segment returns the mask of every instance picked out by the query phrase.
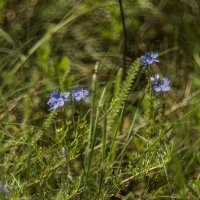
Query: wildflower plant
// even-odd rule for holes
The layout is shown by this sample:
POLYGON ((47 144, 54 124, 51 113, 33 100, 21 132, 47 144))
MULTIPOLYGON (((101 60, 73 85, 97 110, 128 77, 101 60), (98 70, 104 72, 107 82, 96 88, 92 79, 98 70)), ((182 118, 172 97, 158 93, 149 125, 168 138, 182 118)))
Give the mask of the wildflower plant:
POLYGON ((62 93, 58 93, 60 92, 53 91, 50 96, 50 98, 48 102, 46 103, 48 104, 50 108, 49 110, 56 110, 61 107, 63 107, 65 103, 69 101, 69 98, 70 92, 62 93))
MULTIPOLYGON (((160 108, 155 108, 155 102, 156 98, 154 96, 155 92, 156 93, 162 94, 168 92, 170 89, 170 81, 168 77, 161 77, 158 73, 154 74, 153 72, 153 68, 152 64, 161 62, 158 59, 158 52, 154 52, 152 53, 146 53, 142 56, 140 58, 141 65, 145 68, 148 85, 147 83, 147 94, 149 94, 149 118, 150 122, 148 128, 147 126, 146 132, 150 135, 154 134, 156 131, 156 124, 155 122, 157 119, 158 110, 162 110, 164 111, 165 109, 164 97, 163 95, 159 96, 159 98, 157 100, 159 99, 160 103, 156 104, 160 106, 160 108)), ((159 130, 160 134, 159 132, 160 135, 164 130, 163 127, 159 130)), ((164 112, 160 113, 161 119, 163 119, 164 112)))
MULTIPOLYGON (((48 5, 38 1, 30 5, 25 5, 23 1, 17 1, 11 0, 13 6, 4 2, 1 8, 2 14, 0 18, 2 26, 1 30, 1 90, 0 113, 1 149, 0 168, 1 172, 0 189, 0 200, 8 199, 61 200, 79 199, 83 200, 130 199, 159 199, 163 198, 174 199, 198 199, 200 192, 198 179, 200 158, 199 144, 198 135, 199 108, 198 103, 199 91, 193 95, 193 77, 191 72, 199 63, 199 47, 189 45, 191 49, 186 49, 187 44, 181 44, 183 38, 189 38, 193 45, 198 37, 193 38, 184 36, 181 30, 190 30, 195 24, 191 23, 198 15, 196 3, 191 13, 191 6, 184 1, 176 3, 180 8, 175 8, 176 12, 184 7, 185 14, 192 13, 188 23, 179 23, 179 17, 173 17, 173 23, 167 23, 171 20, 160 20, 167 17, 168 9, 158 13, 155 1, 144 20, 143 13, 149 10, 144 6, 135 6, 135 1, 121 1, 120 10, 115 1, 57 1, 48 1, 48 5), (149 50, 138 58, 133 61, 130 56, 138 53, 137 46, 144 46, 143 42, 132 39, 129 34, 140 27, 144 27, 140 32, 146 47, 167 48, 162 54, 167 56, 161 62, 160 52, 149 50), (173 79, 163 72, 174 70, 175 67, 164 68, 163 66, 174 66, 176 62, 180 64, 179 76, 174 85, 180 89, 177 94, 171 93, 173 79), (44 102, 44 92, 58 85, 60 89, 51 92, 44 102), (27 7, 35 11, 20 19, 20 11, 25 11, 27 7), (182 74, 188 74, 189 82, 179 82, 182 74), (121 20, 119 11, 132 6, 135 10, 121 13, 121 20), (18 12, 14 20, 10 18, 10 10, 18 12), (156 36, 143 33, 147 24, 150 32, 156 36), (181 73, 185 64, 188 73, 181 73), (170 29, 176 24, 175 33, 170 29), (192 190, 192 196, 187 194, 188 190, 192 190), (151 17, 156 20, 148 24, 151 17), (120 55, 120 50, 124 50, 124 56, 120 55), (94 60, 98 60, 92 70, 94 60), (192 184, 187 184, 192 177, 192 184), (111 25, 112 31, 106 29, 111 25), (128 45, 132 51, 127 52, 128 45), (134 11, 141 14, 135 16, 134 11), (84 88, 81 84, 80 80, 84 82, 84 88), (158 23, 161 28, 155 28, 158 23), (195 112, 195 119, 191 118, 195 112), (164 65, 159 67, 164 60, 164 65), (134 15, 134 21, 130 18, 134 15), (125 23, 126 18, 130 19, 125 23)), ((173 9, 170 3, 163 8, 173 9)), ((190 31, 188 36, 192 36, 194 32, 190 31)), ((195 80, 200 80, 195 76, 195 80)))
MULTIPOLYGON (((152 159, 144 163, 145 157, 141 156, 137 158, 136 165, 131 163, 133 159, 131 157, 133 153, 128 150, 128 145, 135 139, 133 134, 134 127, 137 122, 137 116, 139 109, 134 113, 132 122, 128 131, 121 137, 120 133, 124 115, 126 108, 126 102, 132 91, 132 87, 136 81, 141 68, 141 59, 136 59, 130 67, 125 80, 120 80, 121 76, 118 77, 118 83, 115 82, 118 88, 116 95, 112 100, 108 98, 107 94, 110 90, 109 86, 112 82, 111 80, 106 87, 99 91, 98 81, 97 77, 98 63, 95 67, 94 73, 92 77, 91 92, 86 88, 79 86, 71 91, 59 92, 61 91, 53 91, 50 95, 47 103, 51 112, 44 122, 41 130, 35 130, 34 138, 30 140, 33 144, 35 141, 35 146, 28 147, 31 155, 37 157, 42 156, 41 162, 42 164, 38 167, 38 162, 31 159, 30 168, 37 168, 40 175, 36 174, 33 179, 30 173, 29 180, 22 187, 26 189, 36 188, 38 190, 43 187, 45 188, 46 182, 54 187, 52 183, 54 180, 61 191, 56 195, 57 190, 51 191, 54 195, 55 199, 61 195, 66 195, 69 200, 77 197, 81 199, 109 199, 120 188, 131 181, 150 172, 152 168, 157 169, 170 161, 169 150, 164 148, 160 150, 160 147, 156 145, 146 153, 144 155, 151 158, 157 157, 157 152, 161 150, 162 162, 158 158, 156 161, 152 159), (80 103, 86 101, 91 93, 91 100, 87 105, 80 103), (126 164, 127 160, 130 160, 130 164, 126 164), (57 110, 60 110, 58 114, 57 110)), ((163 82, 159 75, 151 76, 151 80, 148 76, 152 86, 163 82)), ((147 144, 150 144, 152 138, 150 136, 147 144)), ((150 68, 144 70, 151 73, 150 68)), ((166 132, 164 126, 162 134, 166 132)), ((161 140, 158 137, 157 143, 161 140)), ((156 130, 155 125, 152 130, 156 130)), ((29 175, 28 168, 26 173, 29 175)), ((45 196, 46 200, 50 198, 45 196)), ((163 88, 165 86, 158 85, 163 88)))
POLYGON ((76 87, 72 93, 72 100, 75 102, 85 101, 89 95, 89 91, 78 86, 79 87, 76 87))
POLYGON ((50 98, 47 103, 48 104, 50 108, 49 110, 56 110, 65 105, 65 103, 70 101, 70 95, 73 102, 76 102, 85 101, 89 95, 89 91, 78 86, 78 87, 75 88, 73 92, 70 92, 60 93, 56 91, 54 91, 50 94, 50 98))
POLYGON ((170 89, 170 82, 169 78, 165 77, 161 78, 159 74, 155 74, 155 75, 151 77, 151 81, 153 86, 154 91, 158 93, 164 93, 169 91, 170 89))
POLYGON ((141 55, 140 59, 142 66, 146 67, 155 63, 158 63, 159 62, 158 57, 158 52, 153 52, 155 53, 145 53, 142 57, 141 55))

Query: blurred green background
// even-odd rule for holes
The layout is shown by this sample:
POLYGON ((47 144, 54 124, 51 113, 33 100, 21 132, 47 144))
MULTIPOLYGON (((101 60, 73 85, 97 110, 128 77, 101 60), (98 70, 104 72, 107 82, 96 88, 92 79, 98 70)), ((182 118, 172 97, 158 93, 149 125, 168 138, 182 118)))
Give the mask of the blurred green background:
MULTIPOLYGON (((8 143, 9 138, 17 140, 20 132, 26 133, 28 126, 40 127, 44 120, 49 114, 47 105, 48 95, 52 90, 59 88, 63 91, 70 90, 78 85, 91 89, 91 80, 95 65, 98 60, 100 65, 97 77, 97 89, 101 90, 106 85, 108 81, 113 82, 116 74, 123 65, 124 39, 123 27, 118 0, 97 1, 90 0, 0 0, 0 85, 0 92, 1 150, 0 166, 2 182, 7 182, 8 172, 12 171, 12 165, 7 167, 15 151, 14 145, 8 143)), ((199 139, 200 123, 199 97, 200 91, 200 2, 196 0, 133 0, 122 0, 127 34, 126 65, 125 74, 132 62, 146 52, 159 51, 161 61, 158 68, 153 69, 170 77, 172 90, 167 97, 169 114, 168 123, 174 125, 173 134, 169 134, 166 140, 174 144, 174 155, 167 170, 173 191, 183 197, 187 194, 190 199, 198 199, 200 191, 200 169, 199 165, 200 159, 199 139)), ((146 82, 141 76, 132 94, 127 100, 128 104, 126 111, 127 116, 124 120, 124 127, 126 128, 131 110, 131 105, 137 105, 138 97, 146 82)), ((141 182, 134 182, 126 191, 127 195, 135 194, 148 193, 145 189, 146 179, 141 182)), ((151 177, 160 184, 162 177, 151 177)), ((113 96, 112 86, 108 98, 113 96)), ((145 114, 145 101, 141 113, 145 114)))

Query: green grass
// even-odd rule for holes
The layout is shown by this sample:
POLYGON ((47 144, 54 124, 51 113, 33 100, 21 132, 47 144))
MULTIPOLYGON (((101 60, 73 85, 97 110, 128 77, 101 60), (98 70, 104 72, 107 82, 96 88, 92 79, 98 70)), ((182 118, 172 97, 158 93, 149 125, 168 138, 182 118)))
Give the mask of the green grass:
POLYGON ((200 154, 199 121, 200 117, 199 102, 200 71, 199 20, 199 2, 195 0, 176 2, 171 0, 158 2, 153 0, 139 1, 123 1, 123 5, 127 32, 126 68, 123 68, 123 31, 118 1, 76 1, 31 1, 0 0, 0 53, 0 166, 1 176, 0 199, 19 200, 57 200, 78 199, 82 200, 125 199, 199 199, 200 189, 199 170, 200 154), (59 88, 62 92, 71 91, 78 85, 89 90, 90 95, 87 101, 75 104, 70 102, 57 111, 48 111, 47 102, 52 91, 59 88), (149 77, 156 71, 171 78, 171 91, 163 96, 154 93, 149 83, 149 77), (150 70, 143 68, 140 64, 139 57, 149 51, 159 51, 160 63, 152 66, 150 70), (7 189, 12 192, 9 195, 7 189))

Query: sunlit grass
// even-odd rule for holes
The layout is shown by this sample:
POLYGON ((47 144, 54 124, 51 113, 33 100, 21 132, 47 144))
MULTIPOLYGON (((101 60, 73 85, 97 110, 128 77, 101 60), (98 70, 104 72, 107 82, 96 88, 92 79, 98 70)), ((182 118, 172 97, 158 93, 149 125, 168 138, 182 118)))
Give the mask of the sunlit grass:
POLYGON ((199 124, 199 60, 200 54, 198 41, 200 33, 198 28, 199 2, 195 1, 177 3, 173 1, 163 1, 158 4, 153 1, 123 1, 127 32, 127 45, 126 68, 123 68, 123 40, 122 25, 119 6, 117 1, 104 1, 96 2, 88 0, 84 2, 80 1, 31 1, 0 1, 1 20, 0 39, 1 46, 0 69, 0 137, 1 141, 0 154, 0 168, 1 172, 0 187, 0 199, 24 200, 35 199, 41 200, 92 199, 199 199, 200 187, 199 179, 200 143, 198 133, 200 129, 199 124), (52 91, 71 92, 79 85, 91 92, 86 101, 75 102, 71 99, 58 109, 49 111, 47 103, 52 91), (170 92, 157 94, 153 89, 150 78, 156 72, 171 79, 170 92), (145 68, 141 65, 139 57, 145 53, 158 50, 160 63, 156 63, 149 68, 145 68))

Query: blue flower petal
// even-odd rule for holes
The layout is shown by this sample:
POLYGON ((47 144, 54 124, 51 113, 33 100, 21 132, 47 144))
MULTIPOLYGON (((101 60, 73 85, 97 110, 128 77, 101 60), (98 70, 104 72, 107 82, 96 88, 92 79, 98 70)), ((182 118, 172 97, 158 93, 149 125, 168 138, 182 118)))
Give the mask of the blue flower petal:
POLYGON ((166 92, 170 90, 170 87, 168 86, 165 87, 164 88, 163 86, 162 91, 166 92))
POLYGON ((74 97, 74 101, 78 102, 82 100, 82 98, 79 94, 78 96, 74 97))
POLYGON ((51 98, 58 99, 60 96, 61 95, 57 92, 55 91, 51 93, 51 98))
POLYGON ((162 80, 164 85, 169 85, 170 84, 170 80, 166 77, 165 76, 162 80))
POLYGON ((89 95, 89 91, 87 90, 83 90, 84 95, 87 96, 89 95))
POLYGON ((58 102, 56 103, 52 106, 51 110, 54 109, 55 110, 59 108, 59 103, 58 102))
POLYGON ((69 101, 68 96, 69 98, 70 93, 68 92, 61 94, 57 92, 53 91, 55 92, 52 92, 49 100, 47 103, 50 107, 49 111, 50 110, 55 110, 59 108, 60 107, 64 106, 65 102, 69 101))
POLYGON ((152 75, 151 79, 153 86, 154 91, 157 92, 166 92, 170 90, 170 80, 166 77, 160 78, 158 74, 157 74, 153 76, 152 75))
POLYGON ((141 64, 144 66, 150 65, 154 63, 159 62, 158 58, 157 60, 158 54, 159 53, 155 52, 153 53, 146 53, 142 56, 140 58, 141 64))
POLYGON ((159 85, 154 85, 154 87, 153 87, 156 92, 161 92, 162 89, 161 88, 159 85))
POLYGON ((72 93, 73 101, 78 102, 82 100, 84 100, 84 102, 89 95, 89 91, 82 88, 78 86, 77 89, 76 87, 72 93))
POLYGON ((155 59, 158 57, 158 52, 155 52, 151 54, 151 56, 154 60, 155 59))

